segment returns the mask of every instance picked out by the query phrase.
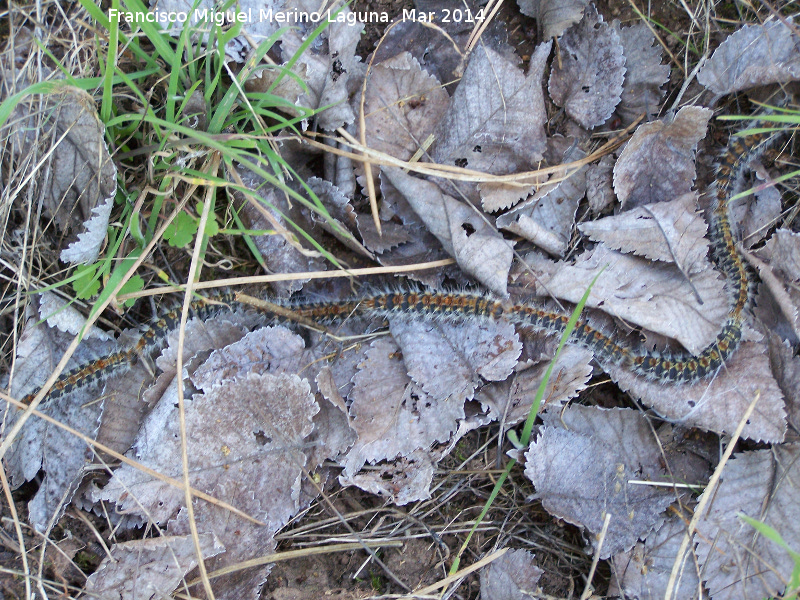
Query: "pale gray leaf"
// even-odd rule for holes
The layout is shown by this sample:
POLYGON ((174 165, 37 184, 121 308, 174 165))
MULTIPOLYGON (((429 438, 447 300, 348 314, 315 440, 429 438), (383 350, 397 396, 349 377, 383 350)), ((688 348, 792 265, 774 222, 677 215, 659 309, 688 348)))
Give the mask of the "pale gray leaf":
POLYGON ((410 377, 429 395, 436 400, 463 401, 472 399, 475 390, 482 380, 497 381, 505 379, 512 371, 520 354, 522 347, 513 325, 507 322, 455 323, 424 321, 414 321, 403 318, 390 319, 390 331, 403 352, 404 361, 410 377))
POLYGON ((541 80, 546 60, 550 51, 551 41, 538 46, 531 58, 528 74, 524 76, 513 61, 481 44, 472 52, 468 65, 452 99, 449 109, 436 128, 436 144, 433 150, 434 161, 438 163, 453 164, 475 170, 498 174, 505 174, 527 169, 541 159, 545 146, 544 124, 546 117, 541 85, 541 80))
POLYGON ((447 109, 450 98, 438 80, 422 69, 416 59, 407 52, 401 53, 372 67, 369 76, 364 105, 366 140, 369 147, 403 160, 408 160, 418 151, 447 109))
POLYGON ((693 274, 690 284, 674 265, 657 262, 619 253, 602 244, 579 256, 573 265, 564 265, 549 279, 542 281, 543 287, 557 297, 575 303, 579 301, 594 279, 599 273, 586 306, 600 308, 608 314, 677 340, 692 353, 697 354, 714 341, 728 314, 728 299, 723 290, 723 281, 708 263, 706 270, 693 274))
POLYGON ((797 499, 800 494, 800 444, 789 444, 735 455, 727 464, 718 487, 706 490, 704 494, 713 494, 713 501, 709 502, 698 523, 695 538, 699 563, 711 597, 717 600, 759 600, 781 596, 796 564, 786 550, 757 532, 738 516, 744 514, 771 527, 792 547, 800 537, 800 513, 797 499))
MULTIPOLYGON (((192 535, 159 537, 132 541, 113 545, 110 552, 95 572, 87 580, 83 591, 91 597, 100 600, 156 600, 169 596, 188 572, 197 566, 197 557, 192 535)), ((225 548, 212 533, 199 534, 200 547, 204 559, 210 558, 225 551, 225 548)))
POLYGON ((433 183, 413 177, 396 168, 384 168, 383 172, 395 188, 399 190, 423 221, 430 232, 439 240, 446 251, 455 258, 461 268, 491 290, 502 296, 506 295, 507 278, 513 256, 513 243, 507 241, 467 205, 444 193, 433 183))
POLYGON ((524 14, 537 20, 540 32, 543 39, 560 36, 567 28, 581 20, 585 8, 590 0, 517 0, 520 10, 524 14))
MULTIPOLYGON (((237 498, 233 504, 257 518, 278 527, 295 513, 302 467, 307 461, 300 449, 303 440, 312 430, 312 417, 319 410, 307 382, 294 375, 248 374, 193 398, 185 404, 191 486, 225 501, 237 498)), ((115 501, 122 510, 138 513, 145 511, 147 516, 159 524, 176 516, 185 499, 182 491, 127 465, 122 465, 95 499, 115 501)), ((180 478, 182 468, 177 408, 168 395, 160 428, 137 445, 139 461, 165 475, 180 478)))
MULTIPOLYGON (((52 217, 61 229, 80 227, 83 231, 73 243, 61 252, 61 259, 72 264, 93 262, 97 257, 107 234, 108 221, 116 191, 116 168, 110 156, 104 139, 105 127, 100 121, 92 97, 82 90, 75 88, 62 88, 58 93, 47 97, 45 103, 46 117, 37 125, 42 136, 58 144, 49 155, 49 167, 41 171, 45 174, 43 201, 45 213, 52 217)), ((32 141, 25 137, 22 150, 30 152, 32 141)))
POLYGON ((585 128, 590 129, 602 124, 609 118, 620 101, 625 73, 625 58, 618 34, 604 22, 593 4, 588 4, 581 21, 568 29, 559 41, 560 61, 554 61, 548 84, 549 95, 557 105, 564 108, 569 116, 585 128))
POLYGON ((486 182, 478 184, 477 188, 481 197, 481 203, 484 210, 488 212, 495 212, 502 209, 506 209, 516 204, 521 200, 526 198, 536 189, 537 185, 533 183, 521 185, 523 186, 507 183, 500 183, 486 182))
POLYGON ((659 447, 646 418, 638 411, 627 409, 601 409, 593 407, 573 407, 563 412, 563 426, 570 430, 549 426, 544 427, 539 438, 526 453, 526 476, 532 480, 544 508, 558 517, 587 529, 591 535, 592 544, 596 546, 596 535, 601 531, 606 513, 612 515, 600 556, 604 558, 631 548, 637 540, 662 522, 662 512, 675 498, 674 491, 632 484, 628 480, 661 478, 663 471, 658 467, 660 454, 659 447))
MULTIPOLYGON (((575 216, 579 203, 586 191, 586 165, 576 170, 561 169, 553 174, 553 178, 556 182, 543 185, 533 196, 512 210, 497 218, 497 226, 522 236, 531 241, 551 255, 562 256, 568 247, 575 220, 575 216)), ((577 149, 568 155, 567 162, 578 160, 585 155, 577 149)))
POLYGON ((771 20, 763 24, 744 25, 721 44, 699 72, 697 78, 698 82, 720 95, 772 83, 783 83, 800 79, 800 39, 793 30, 793 23, 791 19, 780 18, 771 20))
POLYGON ((771 373, 768 355, 762 343, 744 342, 716 375, 712 378, 700 380, 695 385, 679 385, 671 387, 669 393, 665 394, 663 383, 646 380, 633 374, 625 368, 612 365, 603 365, 606 371, 622 389, 667 419, 714 432, 732 434, 756 394, 760 394, 760 400, 742 434, 743 438, 767 442, 777 442, 783 439, 786 429, 786 414, 782 392, 771 373))
POLYGON ((363 490, 387 499, 394 504, 402 505, 431 498, 430 489, 435 467, 427 452, 422 450, 417 450, 407 455, 397 458, 389 464, 380 466, 369 471, 363 471, 349 477, 346 472, 338 478, 342 485, 354 485, 363 490))
MULTIPOLYGON (((514 374, 508 380, 483 386, 474 398, 488 408, 490 416, 495 420, 503 419, 506 426, 512 426, 527 419, 542 380, 549 366, 551 361, 545 361, 514 374)), ((589 350, 572 345, 566 345, 556 361, 550 378, 542 396, 541 409, 562 405, 585 388, 593 371, 591 364, 593 356, 589 350)))
POLYGON ((372 343, 367 353, 367 359, 362 363, 353 379, 354 387, 350 394, 352 400, 351 413, 351 426, 358 432, 358 440, 347 456, 344 465, 346 478, 354 475, 365 463, 407 456, 420 449, 428 449, 433 443, 446 441, 455 430, 457 420, 464 418, 464 400, 450 400, 438 401, 428 396, 408 375, 397 345, 392 339, 382 338, 372 343))
POLYGON ((621 203, 630 207, 672 200, 691 191, 695 176, 695 149, 698 142, 705 137, 708 121, 713 112, 708 108, 687 106, 680 109, 672 121, 661 120, 640 125, 624 149, 614 168, 614 189, 621 203))
MULTIPOLYGON (((681 518, 671 515, 658 530, 650 533, 643 542, 637 542, 630 551, 618 554, 613 559, 614 580, 617 581, 626 598, 635 598, 639 600, 663 600, 674 563, 687 529, 688 515, 681 518)), ((700 585, 694 561, 690 558, 682 562, 672 597, 685 599, 694 598, 700 585)), ((609 596, 615 595, 610 589, 609 596)))
POLYGON ((619 22, 615 21, 612 25, 619 35, 626 59, 626 70, 621 99, 617 112, 622 120, 623 125, 629 125, 644 113, 644 120, 648 121, 659 112, 661 101, 665 92, 661 87, 669 79, 670 67, 661 63, 661 46, 655 42, 655 37, 645 22, 638 22, 629 27, 620 27, 619 22))
POLYGON ((538 582, 544 571, 535 564, 535 554, 521 549, 511 549, 480 571, 480 578, 481 600, 530 600, 538 586, 538 582))
POLYGON ((707 257, 709 244, 705 237, 707 226, 701 213, 696 211, 696 193, 687 193, 671 201, 650 205, 641 206, 614 216, 606 217, 597 221, 580 224, 579 229, 594 241, 601 241, 613 249, 627 253, 631 252, 649 259, 677 263, 685 274, 694 274, 708 269, 707 257))

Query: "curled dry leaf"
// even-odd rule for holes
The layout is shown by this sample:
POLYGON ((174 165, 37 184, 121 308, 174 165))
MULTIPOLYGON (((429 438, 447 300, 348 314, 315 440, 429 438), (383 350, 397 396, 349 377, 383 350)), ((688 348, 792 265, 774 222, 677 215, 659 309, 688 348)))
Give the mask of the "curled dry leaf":
POLYGON ((690 192, 674 200, 651 205, 644 205, 617 215, 581 224, 577 227, 593 241, 599 241, 616 250, 633 253, 654 260, 676 263, 685 274, 694 274, 708 269, 707 259, 709 243, 705 237, 707 226, 702 214, 696 211, 697 194, 690 192))
POLYGON ((742 434, 743 438, 767 442, 778 442, 783 439, 786 429, 786 415, 782 393, 770 370, 769 359, 762 343, 744 342, 715 377, 698 381, 692 385, 673 386, 666 395, 662 384, 645 380, 618 366, 606 365, 605 369, 621 388, 667 419, 714 432, 732 434, 756 394, 760 392, 760 400, 742 434))
POLYGON ((675 498, 674 491, 629 483, 633 479, 662 479, 664 474, 659 466, 660 448, 645 417, 635 410, 575 406, 548 420, 561 427, 546 426, 527 452, 525 474, 533 483, 544 508, 550 513, 571 523, 586 528, 595 547, 606 515, 612 515, 600 555, 602 559, 630 548, 642 537, 663 521, 662 513, 675 498))
MULTIPOLYGON (((546 183, 530 198, 512 210, 497 218, 498 227, 525 237, 550 254, 562 257, 569 245, 578 205, 586 192, 586 176, 587 166, 576 169, 561 169, 553 174, 554 183, 546 183)), ((578 160, 585 155, 581 150, 575 149, 565 157, 566 163, 578 160)))
POLYGON ((508 274, 513 256, 513 242, 506 241, 469 206, 444 193, 433 183, 413 177, 396 168, 384 168, 383 172, 395 188, 402 193, 429 230, 439 240, 446 251, 455 258, 461 268, 497 294, 505 297, 508 274))
POLYGON ((428 395, 437 400, 455 402, 472 399, 475 390, 482 380, 502 381, 512 372, 522 348, 514 327, 511 323, 496 321, 480 323, 457 323, 414 321, 403 318, 390 319, 390 329, 393 337, 401 348, 408 373, 412 378, 428 395))
POLYGON ((554 103, 565 109, 568 115, 587 130, 602 124, 610 117, 621 98, 625 70, 625 58, 618 34, 603 21, 593 4, 588 4, 581 21, 566 31, 559 42, 561 59, 553 64, 548 84, 549 93, 554 103))
MULTIPOLYGON (((101 600, 148 600, 169 596, 188 572, 197 566, 197 557, 195 545, 191 535, 184 536, 169 536, 137 540, 113 545, 109 555, 103 561, 96 571, 89 576, 83 591, 91 597, 101 600)), ((225 551, 225 548, 212 533, 199 534, 200 549, 205 560, 225 551)))
POLYGON ((618 21, 613 21, 612 26, 618 34, 624 51, 626 70, 621 99, 617 112, 624 125, 628 125, 644 114, 644 120, 648 121, 658 113, 665 91, 660 87, 669 80, 670 67, 661 63, 661 49, 658 43, 654 45, 655 37, 645 22, 639 22, 629 27, 620 27, 618 21))
POLYGON ((784 548, 757 532, 740 518, 740 513, 772 527, 791 548, 800 537, 800 513, 797 499, 800 494, 800 444, 789 444, 735 455, 725 466, 719 486, 705 491, 704 494, 713 494, 713 501, 708 503, 698 523, 694 540, 701 571, 713 600, 756 600, 781 596, 796 564, 784 548))
POLYGON ((559 36, 572 25, 579 22, 583 16, 584 11, 590 0, 517 0, 521 13, 536 19, 542 38, 546 39, 559 36))
POLYGON ((546 117, 541 84, 542 75, 551 46, 551 41, 538 46, 531 58, 528 74, 524 75, 509 58, 481 44, 472 52, 469 62, 448 109, 435 131, 436 141, 433 151, 433 161, 496 174, 504 174, 527 170, 542 157, 545 146, 544 124, 546 117))
MULTIPOLYGON (((688 516, 670 516, 659 529, 649 534, 643 542, 637 542, 631 550, 613 556, 613 582, 618 583, 615 590, 609 590, 608 595, 612 596, 619 592, 620 596, 634 598, 641 600, 662 600, 665 596, 667 586, 675 560, 687 529, 688 516)), ((691 559, 682 562, 677 582, 672 598, 693 598, 698 589, 699 583, 696 567, 691 559)))
POLYGON ((529 600, 537 586, 538 582, 544 571, 535 564, 535 554, 521 549, 512 549, 482 569, 480 573, 481 600, 529 600))
POLYGON ((783 83, 800 79, 800 38, 791 19, 772 19, 762 25, 745 25, 727 38, 716 50, 697 75, 698 82, 720 95, 772 83, 783 83))
POLYGON ((694 151, 698 142, 705 137, 708 121, 712 114, 711 109, 688 106, 680 109, 671 122, 661 120, 639 126, 620 156, 614 168, 614 189, 621 203, 631 208, 641 205, 673 200, 691 191, 695 176, 694 151))
POLYGON ((780 191, 765 168, 758 161, 754 160, 750 163, 751 177, 745 176, 739 186, 744 190, 752 190, 753 192, 730 202, 729 212, 735 239, 742 240, 742 245, 748 249, 758 244, 766 237, 770 230, 781 218, 783 199, 780 191))
POLYGON ((792 346, 773 332, 769 332, 768 336, 770 363, 777 382, 785 397, 786 403, 788 430, 786 437, 788 441, 797 441, 800 428, 800 358, 795 356, 792 346))
MULTIPOLYGON (((765 261, 766 265, 759 270, 762 279, 769 289, 783 316, 790 324, 794 332, 800 331, 800 292, 797 285, 800 281, 800 234, 784 229, 780 229, 775 232, 766 245, 755 253, 760 260, 765 261)), ((759 309, 763 308, 760 304, 759 309)))
POLYGON ((613 177, 612 172, 615 160, 614 156, 609 154, 602 157, 600 161, 589 166, 586 173, 586 197, 593 214, 599 214, 605 210, 616 198, 613 188, 613 177))

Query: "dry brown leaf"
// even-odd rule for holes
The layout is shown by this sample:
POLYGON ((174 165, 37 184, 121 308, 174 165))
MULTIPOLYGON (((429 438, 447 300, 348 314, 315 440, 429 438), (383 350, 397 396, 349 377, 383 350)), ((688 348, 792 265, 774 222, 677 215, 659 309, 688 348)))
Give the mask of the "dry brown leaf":
MULTIPOLYGON (((674 562, 687 529, 688 517, 671 516, 658 530, 650 533, 643 542, 637 542, 630 551, 618 554, 613 559, 612 568, 615 576, 611 581, 619 583, 619 587, 609 591, 608 596, 621 595, 620 591, 624 591, 624 597, 635 598, 639 600, 663 600, 674 562)), ((673 597, 689 599, 695 597, 700 584, 696 566, 690 558, 682 563, 673 597)))
POLYGON ((767 277, 767 273, 762 272, 762 278, 767 282, 785 318, 792 324, 794 331, 800 331, 800 292, 797 285, 800 281, 800 234, 784 229, 779 229, 772 236, 765 246, 755 252, 759 259, 766 262, 774 279, 767 277))
POLYGON ((698 82, 720 95, 772 83, 782 83, 800 79, 800 39, 796 34, 796 28, 792 27, 792 19, 771 19, 762 25, 745 25, 731 35, 721 44, 699 72, 697 78, 698 82))
MULTIPOLYGON (((306 458, 298 449, 312 429, 312 417, 319 410, 307 382, 294 375, 262 375, 249 373, 186 402, 186 423, 191 485, 226 502, 234 496, 239 500, 251 498, 249 505, 237 504, 238 508, 263 521, 280 526, 296 512, 302 466, 306 464, 306 458)), ((121 510, 144 514, 155 523, 163 523, 176 516, 183 503, 183 492, 127 465, 123 465, 114 471, 112 479, 95 499, 115 501, 121 510)), ((148 416, 148 420, 158 418, 159 426, 144 427, 136 446, 136 456, 139 461, 168 476, 181 478, 181 454, 176 403, 171 394, 165 394, 159 406, 148 416)))
POLYGON ((796 565, 786 550, 758 533, 738 516, 742 513, 773 528, 792 547, 800 537, 800 516, 797 499, 800 494, 800 444, 789 444, 735 455, 726 465, 719 486, 704 492, 713 494, 713 501, 709 502, 698 523, 694 540, 697 545, 696 551, 705 582, 714 600, 760 600, 781 595, 796 565))
POLYGON ((695 149, 698 142, 705 137, 708 121, 712 114, 711 109, 688 106, 680 109, 671 122, 657 121, 639 126, 631 139, 625 147, 614 168, 614 189, 621 203, 629 208, 673 200, 691 191, 695 176, 695 149))
MULTIPOLYGON (((191 570, 197 566, 197 557, 194 542, 191 535, 152 538, 127 542, 113 545, 110 552, 98 568, 87 580, 83 591, 91 597, 100 600, 154 600, 168 596, 179 584, 182 578, 191 570)), ((200 534, 199 539, 203 558, 207 559, 224 552, 225 548, 213 534, 200 534)))
POLYGON ((491 290, 501 296, 506 296, 507 278, 513 256, 513 242, 506 241, 469 206, 444 193, 433 183, 413 177, 396 168, 384 168, 383 172, 395 188, 400 191, 423 221, 430 232, 439 240, 446 251, 455 258, 461 268, 491 290))
POLYGON ((390 319, 390 331, 403 352, 404 362, 410 376, 429 395, 436 400, 454 402, 472 399, 475 389, 483 380, 500 381, 508 377, 516 364, 522 348, 514 327, 510 323, 498 321, 479 323, 458 323, 415 321, 403 318, 390 319))
POLYGON ((481 600, 529 600, 538 586, 538 582, 544 571, 535 565, 535 554, 520 549, 516 550, 512 549, 484 568, 480 572, 481 600))
POLYGON ((542 39, 560 36, 567 28, 581 20, 585 8, 590 0, 517 0, 521 13, 536 19, 542 39))
MULTIPOLYGON (((326 262, 320 259, 316 254, 303 249, 295 232, 287 222, 283 215, 289 213, 289 204, 271 187, 264 187, 264 181, 248 170, 238 169, 243 182, 260 201, 262 211, 253 205, 239 192, 234 192, 240 204, 240 215, 247 229, 274 231, 275 233, 252 236, 253 242, 261 254, 266 269, 272 273, 286 273, 320 271, 326 270, 326 262), (267 218, 262 210, 268 212, 271 218, 267 218)), ((300 289, 307 280, 292 280, 294 281, 273 282, 269 284, 278 296, 287 296, 300 289)), ((298 215, 288 214, 296 224, 303 219, 298 210, 298 215)))
POLYGON ((620 27, 616 19, 611 25, 617 32, 624 50, 626 71, 621 100, 617 110, 623 125, 629 125, 643 114, 647 122, 658 113, 665 91, 660 87, 669 80, 670 67, 661 63, 661 47, 655 41, 655 37, 645 22, 639 22, 629 27, 620 27))
POLYGON ((770 361, 772 371, 785 398, 788 424, 787 441, 797 441, 800 430, 800 359, 794 355, 794 350, 788 342, 781 340, 779 336, 773 332, 768 332, 768 338, 770 361))
POLYGON ((697 197, 695 193, 687 193, 672 201, 638 207, 620 214, 578 225, 579 229, 593 241, 601 241, 613 249, 628 252, 654 260, 676 263, 684 273, 693 274, 709 269, 707 257, 709 244, 705 237, 707 226, 701 212, 696 211, 697 197))
POLYGON ((665 472, 659 467, 661 452, 648 421, 640 412, 629 409, 602 409, 594 407, 574 406, 546 420, 560 426, 545 426, 537 440, 526 453, 525 475, 534 482, 537 494, 546 510, 557 517, 587 529, 593 546, 597 545, 596 535, 600 532, 606 515, 610 514, 611 518, 600 556, 606 558, 630 548, 642 537, 663 521, 663 512, 676 497, 672 490, 632 484, 629 480, 662 479, 665 472))
POLYGON ((401 506, 413 502, 430 499, 430 485, 434 474, 435 466, 427 452, 422 450, 417 450, 405 456, 399 457, 388 464, 379 466, 366 472, 360 472, 352 476, 347 476, 346 472, 338 479, 342 485, 354 485, 365 491, 384 497, 393 503, 401 506))
POLYGON ((600 161, 589 166, 586 173, 586 197, 593 214, 599 214, 605 210, 616 198, 613 188, 613 177, 612 173, 615 160, 614 155, 605 155, 600 161))
POLYGON ((625 58, 618 34, 603 21, 593 4, 588 4, 581 21, 568 29, 559 41, 560 61, 554 61, 548 84, 549 93, 555 104, 565 109, 568 115, 587 130, 602 124, 609 118, 620 101, 625 73, 625 58))
POLYGON ((742 436, 756 441, 777 442, 783 439, 786 429, 786 415, 783 396, 771 372, 767 353, 762 343, 744 342, 717 375, 710 379, 703 379, 692 385, 671 386, 667 394, 662 383, 645 380, 634 375, 624 368, 611 365, 603 365, 606 371, 622 389, 669 420, 711 431, 730 434, 734 431, 756 393, 760 393, 760 400, 743 431, 742 436))
POLYGON ((538 45, 531 59, 528 74, 524 75, 509 58, 481 44, 472 53, 463 77, 460 81, 447 112, 435 130, 436 140, 433 154, 434 162, 453 165, 496 174, 505 174, 529 169, 540 159, 545 148, 545 135, 543 127, 546 117, 541 80, 552 42, 538 45))

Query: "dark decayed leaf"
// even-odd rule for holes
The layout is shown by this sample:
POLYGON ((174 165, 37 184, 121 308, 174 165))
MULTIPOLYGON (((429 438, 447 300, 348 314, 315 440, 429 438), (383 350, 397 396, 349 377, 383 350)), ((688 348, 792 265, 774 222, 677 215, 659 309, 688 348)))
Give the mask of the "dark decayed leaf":
POLYGON ((579 229, 594 241, 601 241, 613 249, 628 252, 654 260, 676 263, 684 273, 691 274, 706 270, 708 266, 707 258, 709 243, 705 237, 707 226, 702 214, 696 211, 696 193, 687 193, 671 201, 643 206, 612 216, 578 225, 579 229))
POLYGON ((640 125, 624 149, 614 168, 614 189, 621 203, 629 208, 673 200, 691 191, 695 176, 695 148, 698 142, 705 137, 708 121, 712 114, 711 109, 688 106, 680 109, 671 122, 663 120, 640 125))
MULTIPOLYGON (((83 591, 91 597, 101 600, 150 600, 169 596, 187 573, 197 565, 197 557, 194 542, 191 535, 158 537, 132 541, 113 545, 110 552, 98 568, 87 580, 83 591)), ((203 558, 208 559, 226 550, 213 534, 201 534, 199 538, 203 558)))
POLYGON ((607 364, 604 368, 621 388, 667 419, 718 433, 733 433, 755 394, 760 392, 760 400, 743 431, 742 436, 756 441, 777 442, 783 439, 786 429, 786 414, 782 393, 771 373, 768 355, 762 343, 745 341, 714 377, 701 380, 693 385, 673 386, 667 394, 662 383, 644 380, 622 367, 607 364))
POLYGON ((428 395, 437 400, 454 402, 472 399, 475 390, 482 380, 503 381, 513 370, 522 348, 513 325, 507 322, 457 323, 414 321, 403 318, 390 319, 390 329, 393 337, 402 350, 405 364, 410 376, 428 395))
POLYGON ((602 124, 609 118, 620 101, 625 73, 625 58, 618 34, 602 18, 593 5, 589 3, 581 21, 566 31, 560 40, 560 61, 554 61, 548 84, 549 93, 555 104, 564 108, 569 116, 585 128, 590 129, 602 124))
POLYGON ((459 166, 490 173, 503 174, 526 170, 542 157, 545 146, 544 124, 546 117, 541 84, 542 75, 551 42, 538 46, 532 57, 528 74, 524 75, 513 62, 503 55, 481 44, 472 53, 464 75, 458 86, 448 109, 435 131, 436 139, 433 156, 435 162, 459 166))
POLYGON ((590 0, 517 0, 521 12, 537 20, 540 32, 543 39, 560 36, 567 28, 581 20, 585 8, 590 0))
POLYGON ((661 64, 661 49, 658 43, 654 45, 655 37, 645 22, 639 22, 629 27, 621 27, 616 20, 612 25, 618 34, 624 50, 626 71, 621 99, 617 112, 624 126, 630 124, 643 114, 646 122, 658 113, 665 91, 660 87, 669 80, 670 66, 661 64))
MULTIPOLYGON (((679 517, 671 516, 659 529, 649 534, 644 541, 637 542, 631 550, 617 555, 613 558, 614 581, 618 584, 617 592, 623 591, 626 598, 636 598, 640 600, 663 600, 674 563, 682 541, 686 533, 689 516, 679 517)), ((699 583, 696 566, 691 557, 682 563, 672 598, 693 598, 698 591, 699 583)), ((617 595, 613 591, 609 590, 609 596, 617 595)))
POLYGON ((501 296, 506 296, 507 278, 513 256, 513 242, 507 241, 474 210, 467 205, 444 193, 433 183, 411 176, 396 168, 384 168, 383 172, 395 188, 400 191, 431 232, 437 238, 448 253, 455 258, 462 270, 474 277, 489 289, 501 296))
POLYGON ((538 586, 538 581, 544 571, 534 564, 535 555, 524 550, 510 550, 480 571, 481 600, 529 600, 538 586))
POLYGON ((795 547, 800 535, 800 512, 798 502, 800 474, 800 444, 789 444, 735 455, 726 465, 719 486, 703 493, 713 495, 697 525, 695 540, 701 572, 713 600, 760 600, 781 595, 796 565, 786 550, 757 532, 737 515, 743 514, 773 528, 790 547, 795 547))
POLYGON ((720 95, 771 83, 792 81, 800 79, 800 40, 791 19, 780 18, 771 20, 763 25, 745 25, 727 38, 716 50, 697 75, 698 82, 720 95))
POLYGON ((631 484, 629 480, 662 480, 664 473, 659 466, 661 453, 647 420, 639 411, 627 409, 606 410, 593 407, 574 406, 545 421, 559 426, 545 426, 526 454, 525 475, 532 480, 544 508, 553 515, 589 530, 591 542, 595 547, 606 515, 610 514, 611 518, 600 556, 605 558, 631 548, 637 540, 662 522, 664 509, 675 500, 675 492, 661 488, 631 484))

